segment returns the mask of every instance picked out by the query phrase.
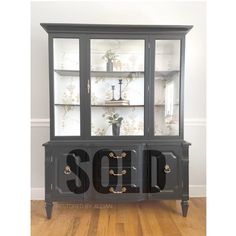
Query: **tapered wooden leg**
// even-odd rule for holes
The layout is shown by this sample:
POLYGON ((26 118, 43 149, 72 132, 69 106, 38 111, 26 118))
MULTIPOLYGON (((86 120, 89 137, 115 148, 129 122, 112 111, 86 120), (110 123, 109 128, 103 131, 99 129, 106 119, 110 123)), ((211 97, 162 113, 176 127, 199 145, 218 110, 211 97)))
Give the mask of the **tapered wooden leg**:
POLYGON ((52 210, 53 206, 53 203, 51 202, 46 202, 46 205, 45 205, 47 217, 49 219, 51 219, 52 210))
POLYGON ((182 200, 181 203, 182 209, 182 213, 183 217, 186 217, 187 215, 189 204, 187 200, 182 200))

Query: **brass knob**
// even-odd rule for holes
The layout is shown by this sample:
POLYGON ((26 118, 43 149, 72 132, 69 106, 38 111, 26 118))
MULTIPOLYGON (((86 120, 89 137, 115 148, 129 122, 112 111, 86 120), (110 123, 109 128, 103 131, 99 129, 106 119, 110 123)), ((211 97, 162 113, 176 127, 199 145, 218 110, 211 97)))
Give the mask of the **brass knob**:
POLYGON ((120 153, 122 154, 116 156, 115 158, 119 159, 122 158, 126 157, 128 155, 124 152, 120 153))
POLYGON ((167 174, 171 172, 171 170, 169 166, 170 165, 165 165, 164 172, 167 174))
POLYGON ((116 159, 120 159, 127 156, 128 155, 124 152, 123 152, 119 155, 115 156, 113 152, 110 152, 109 155, 109 157, 112 157, 116 159))
POLYGON ((122 170, 121 173, 114 173, 114 171, 112 168, 109 172, 110 175, 117 176, 121 176, 126 174, 127 173, 126 170, 122 170))
POLYGON ((110 152, 109 155, 109 157, 114 157, 114 153, 112 152, 110 152))
POLYGON ((122 187, 121 191, 115 191, 113 187, 110 187, 109 190, 109 192, 116 194, 121 194, 125 192, 126 192, 127 189, 124 187, 122 187))
POLYGON ((69 166, 65 166, 64 170, 64 174, 68 175, 71 174, 71 170, 69 166))
POLYGON ((121 157, 126 157, 127 154, 124 152, 122 152, 121 155, 121 157))

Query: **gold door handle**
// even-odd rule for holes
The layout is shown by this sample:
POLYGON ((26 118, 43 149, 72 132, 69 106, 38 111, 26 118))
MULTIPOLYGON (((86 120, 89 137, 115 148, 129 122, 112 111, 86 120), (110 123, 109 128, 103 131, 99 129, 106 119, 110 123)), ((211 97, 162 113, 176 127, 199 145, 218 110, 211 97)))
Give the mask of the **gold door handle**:
POLYGON ((170 166, 169 165, 165 165, 164 172, 167 174, 171 172, 170 166))
POLYGON ((122 170, 121 173, 114 173, 114 171, 112 168, 109 172, 110 175, 117 176, 121 176, 126 174, 127 173, 126 170, 122 170))
POLYGON ((116 194, 121 194, 125 192, 126 192, 127 189, 124 187, 122 187, 121 191, 115 191, 113 187, 110 187, 109 190, 109 192, 116 194))
POLYGON ((64 174, 68 175, 71 174, 71 170, 69 166, 65 166, 64 170, 64 174))
POLYGON ((128 155, 124 152, 120 153, 122 154, 120 155, 115 156, 113 152, 110 152, 109 154, 109 158, 110 157, 117 159, 120 159, 127 156, 128 155))

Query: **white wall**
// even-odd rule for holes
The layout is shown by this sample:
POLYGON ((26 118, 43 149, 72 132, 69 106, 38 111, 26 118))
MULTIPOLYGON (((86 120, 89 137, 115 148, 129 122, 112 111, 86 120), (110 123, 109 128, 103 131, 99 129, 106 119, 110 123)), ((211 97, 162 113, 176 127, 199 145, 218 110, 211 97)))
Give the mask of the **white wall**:
POLYGON ((205 196, 206 174, 205 161, 206 163, 205 119, 206 113, 205 109, 206 91, 206 60, 205 56, 206 44, 205 39, 206 35, 206 14, 205 3, 197 2, 168 2, 144 3, 118 2, 116 3, 101 2, 31 2, 31 77, 32 101, 31 105, 32 117, 31 128, 32 132, 31 155, 31 173, 32 199, 43 199, 44 195, 44 150, 41 144, 49 140, 49 122, 48 55, 48 48, 47 33, 40 27, 39 23, 80 23, 113 24, 145 24, 170 25, 179 24, 194 25, 194 27, 189 33, 186 38, 185 99, 185 140, 191 142, 190 153, 190 192, 191 196, 205 196))

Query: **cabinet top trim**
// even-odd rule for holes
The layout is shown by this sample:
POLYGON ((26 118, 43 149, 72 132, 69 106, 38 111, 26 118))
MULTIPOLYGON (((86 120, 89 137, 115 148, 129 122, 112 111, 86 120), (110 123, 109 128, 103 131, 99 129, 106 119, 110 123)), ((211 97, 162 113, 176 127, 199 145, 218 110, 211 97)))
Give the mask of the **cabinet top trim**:
POLYGON ((140 34, 145 33, 181 33, 185 34, 192 29, 193 25, 127 25, 105 24, 76 24, 56 23, 41 23, 40 25, 44 28, 46 32, 51 33, 70 33, 74 32, 83 33, 136 33, 140 34))
POLYGON ((186 146, 186 147, 190 145, 192 145, 191 144, 182 139, 177 140, 173 140, 168 140, 122 140, 118 140, 114 142, 110 140, 103 141, 105 140, 84 140, 76 141, 64 140, 58 141, 52 140, 47 142, 42 145, 45 146, 71 146, 84 146, 82 147, 89 146, 89 147, 96 146, 122 146, 143 145, 145 146, 160 145, 164 146, 167 145, 173 145, 180 146, 178 145, 186 146))

